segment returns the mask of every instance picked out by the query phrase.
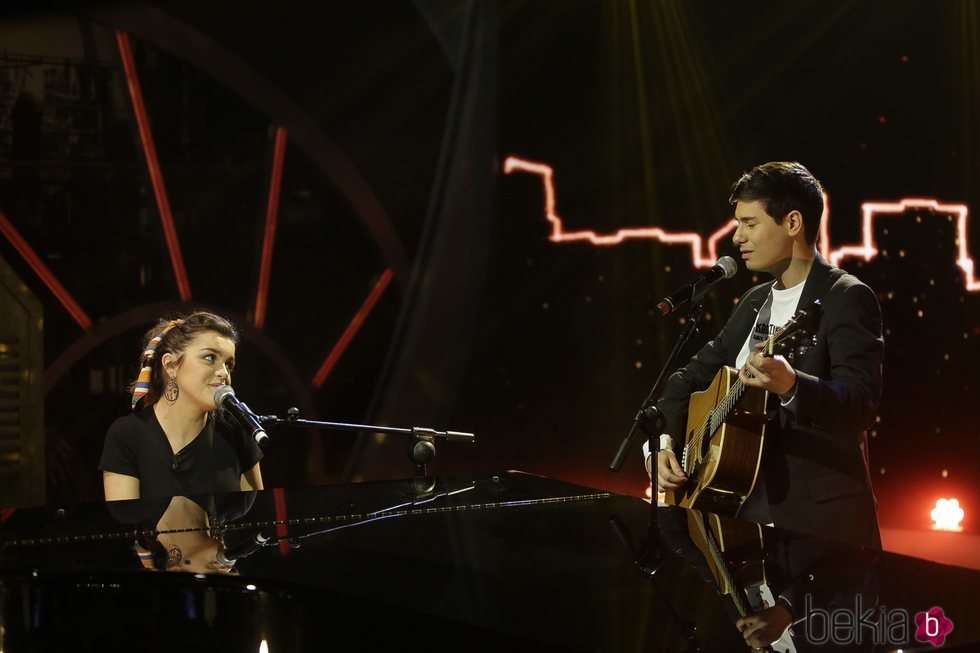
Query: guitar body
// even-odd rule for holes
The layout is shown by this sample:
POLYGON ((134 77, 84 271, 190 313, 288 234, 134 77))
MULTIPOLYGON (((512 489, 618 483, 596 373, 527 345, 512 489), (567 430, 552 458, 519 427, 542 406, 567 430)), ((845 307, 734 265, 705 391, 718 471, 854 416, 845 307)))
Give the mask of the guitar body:
MULTIPOLYGON (((712 514, 690 509, 687 513, 689 535, 703 555, 713 579, 721 595, 729 598, 738 617, 744 617, 763 608, 757 604, 765 606, 776 604, 765 574, 765 552, 762 527, 758 524, 738 520, 724 519, 712 514), (748 598, 750 591, 756 595, 756 609, 748 598)), ((764 652, 797 653, 795 642, 787 630, 771 645, 763 647, 764 652)))
POLYGON ((665 500, 667 504, 703 510, 733 518, 755 485, 762 454, 766 418, 765 411, 767 392, 758 388, 748 387, 723 422, 707 438, 705 433, 698 441, 699 430, 703 430, 711 412, 725 400, 732 386, 738 379, 737 369, 724 366, 716 375, 708 389, 691 395, 685 439, 686 459, 680 462, 688 475, 688 482, 679 490, 666 493, 665 500))

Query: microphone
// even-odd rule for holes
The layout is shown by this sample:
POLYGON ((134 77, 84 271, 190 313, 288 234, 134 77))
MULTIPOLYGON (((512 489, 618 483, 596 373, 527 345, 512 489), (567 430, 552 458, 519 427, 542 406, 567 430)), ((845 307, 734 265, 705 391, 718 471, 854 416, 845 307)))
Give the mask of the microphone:
POLYGON ((684 304, 702 297, 711 286, 721 280, 733 277, 737 270, 737 264, 731 256, 722 256, 713 267, 692 281, 661 300, 657 305, 664 315, 670 314, 684 304))
POLYGON ((230 547, 225 547, 218 549, 215 557, 217 562, 224 567, 232 567, 238 559, 248 556, 269 543, 270 537, 261 532, 256 532, 252 539, 241 542, 230 547))
POLYGON ((245 403, 237 398, 233 389, 230 385, 221 385, 214 391, 214 400, 217 407, 222 408, 235 417, 245 430, 250 432, 251 437, 261 446, 265 446, 270 439, 245 403))

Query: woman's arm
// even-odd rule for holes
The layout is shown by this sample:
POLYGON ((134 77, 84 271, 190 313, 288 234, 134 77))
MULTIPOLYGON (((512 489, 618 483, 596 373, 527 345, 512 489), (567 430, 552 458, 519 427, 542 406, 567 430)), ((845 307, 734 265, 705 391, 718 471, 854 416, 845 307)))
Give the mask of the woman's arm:
POLYGON ((111 501, 140 498, 140 483, 138 478, 113 472, 103 471, 104 492, 106 501, 111 501))
POLYGON ((242 474, 241 479, 241 488, 243 491, 256 490, 260 490, 264 489, 260 467, 260 463, 257 462, 253 467, 242 474))

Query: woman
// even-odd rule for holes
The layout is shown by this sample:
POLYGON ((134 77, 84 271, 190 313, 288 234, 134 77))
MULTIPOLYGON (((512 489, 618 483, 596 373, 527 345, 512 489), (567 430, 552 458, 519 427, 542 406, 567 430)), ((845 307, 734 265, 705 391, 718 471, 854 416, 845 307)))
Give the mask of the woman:
POLYGON ((212 313, 199 311, 183 318, 159 321, 145 336, 140 375, 134 385, 132 404, 134 412, 116 420, 108 431, 99 468, 103 474, 106 501, 138 498, 257 490, 263 487, 259 462, 263 452, 234 423, 217 413, 213 395, 219 386, 230 383, 239 333, 229 321, 212 313))

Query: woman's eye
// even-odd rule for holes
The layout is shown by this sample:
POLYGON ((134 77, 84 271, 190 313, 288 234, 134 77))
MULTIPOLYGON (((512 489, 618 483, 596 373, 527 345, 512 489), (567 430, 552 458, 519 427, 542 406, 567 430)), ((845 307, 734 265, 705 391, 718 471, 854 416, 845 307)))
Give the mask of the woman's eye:
POLYGON ((204 356, 204 360, 208 361, 209 362, 214 362, 215 358, 214 354, 209 354, 204 356))

